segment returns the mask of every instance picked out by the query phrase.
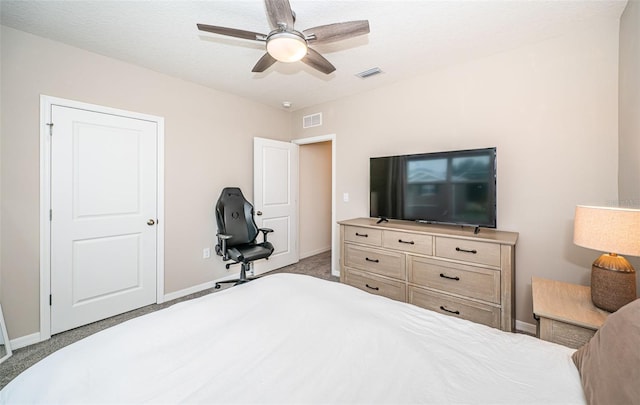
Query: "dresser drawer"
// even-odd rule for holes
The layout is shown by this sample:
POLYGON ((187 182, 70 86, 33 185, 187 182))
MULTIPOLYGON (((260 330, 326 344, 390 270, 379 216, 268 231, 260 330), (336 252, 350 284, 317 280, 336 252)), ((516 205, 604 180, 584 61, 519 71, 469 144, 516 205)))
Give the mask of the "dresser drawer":
POLYGON ((450 263, 433 259, 411 256, 408 265, 408 282, 430 288, 494 303, 500 304, 500 271, 459 264, 450 263))
POLYGON ((361 227, 351 226, 344 226, 344 237, 345 241, 353 242, 375 246, 382 246, 382 230, 361 227))
POLYGON ((347 268, 345 270, 345 283, 370 293, 383 296, 400 301, 406 301, 406 286, 404 282, 391 280, 361 271, 353 269, 347 268))
POLYGON ((551 319, 540 317, 537 333, 539 338, 543 340, 549 341, 567 346, 571 348, 577 349, 588 342, 595 334, 597 330, 594 330, 571 324, 551 319))
POLYGON ((385 276, 392 277, 403 281, 406 279, 405 262, 405 254, 377 249, 369 248, 347 244, 345 244, 345 266, 359 269, 385 276))
POLYGON ((435 244, 435 255, 440 257, 500 267, 500 245, 498 244, 469 240, 448 238, 444 237, 436 237, 435 244))
POLYGON ((500 308, 495 307, 438 293, 411 286, 408 286, 408 302, 415 305, 444 314, 454 316, 500 329, 500 308))
POLYGON ((432 255, 432 244, 433 238, 431 235, 407 233, 403 232, 385 230, 383 233, 383 239, 382 243, 385 248, 400 250, 402 251, 427 255, 432 255))

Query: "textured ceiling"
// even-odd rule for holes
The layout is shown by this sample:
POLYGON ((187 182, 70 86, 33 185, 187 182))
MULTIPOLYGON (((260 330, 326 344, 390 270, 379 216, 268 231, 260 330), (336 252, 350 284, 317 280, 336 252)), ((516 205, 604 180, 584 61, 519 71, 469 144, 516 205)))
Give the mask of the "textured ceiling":
POLYGON ((453 64, 507 50, 562 34, 602 18, 619 19, 627 0, 587 1, 543 0, 395 1, 289 0, 296 15, 296 29, 300 30, 330 23, 362 19, 370 20, 371 33, 365 36, 313 47, 337 67, 337 71, 329 75, 324 75, 301 63, 277 63, 264 73, 252 74, 251 69, 264 52, 264 44, 197 31, 196 22, 266 33, 270 30, 262 0, 206 1, 28 1, 0 0, 1 24, 214 88, 280 108, 283 101, 291 101, 293 110, 340 98, 453 64), (385 73, 366 79, 357 78, 354 74, 378 66, 385 73))

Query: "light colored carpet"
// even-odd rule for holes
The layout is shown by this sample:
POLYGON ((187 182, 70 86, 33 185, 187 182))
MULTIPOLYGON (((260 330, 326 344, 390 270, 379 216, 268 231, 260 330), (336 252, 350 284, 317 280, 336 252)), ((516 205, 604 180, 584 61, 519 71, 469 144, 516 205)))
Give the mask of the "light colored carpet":
MULTIPOLYGON (((188 300, 219 291, 212 288, 161 304, 154 304, 71 330, 54 335, 49 340, 13 351, 13 355, 0 365, 0 389, 3 387, 24 370, 50 354, 74 342, 99 331, 133 318, 168 307, 182 301, 188 300)), ((270 273, 280 273, 284 272, 308 275, 332 281, 340 281, 337 277, 331 275, 331 252, 329 251, 301 260, 296 264, 276 270, 270 273)), ((229 288, 230 284, 222 285, 222 289, 229 288)))

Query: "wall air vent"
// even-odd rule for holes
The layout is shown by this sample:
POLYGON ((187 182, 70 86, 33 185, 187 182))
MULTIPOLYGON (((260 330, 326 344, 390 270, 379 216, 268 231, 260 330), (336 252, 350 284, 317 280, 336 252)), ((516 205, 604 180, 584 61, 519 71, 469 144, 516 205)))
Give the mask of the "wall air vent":
POLYGON ((317 114, 307 115, 303 117, 303 128, 308 128, 312 127, 321 126, 322 124, 322 113, 315 113, 317 114))
POLYGON ((372 68, 356 74, 356 76, 365 79, 378 74, 383 73, 381 69, 377 67, 373 67, 375 68, 372 68))

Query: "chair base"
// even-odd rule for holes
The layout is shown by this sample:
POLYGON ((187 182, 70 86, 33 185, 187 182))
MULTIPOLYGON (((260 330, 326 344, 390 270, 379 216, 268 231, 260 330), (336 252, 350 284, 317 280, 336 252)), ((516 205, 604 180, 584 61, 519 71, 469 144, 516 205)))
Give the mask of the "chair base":
POLYGON ((246 273, 250 268, 250 263, 241 263, 241 270, 240 275, 238 279, 225 280, 216 282, 214 288, 219 289, 221 288, 221 284, 234 283, 234 286, 238 285, 243 284, 261 277, 247 277, 246 273))

